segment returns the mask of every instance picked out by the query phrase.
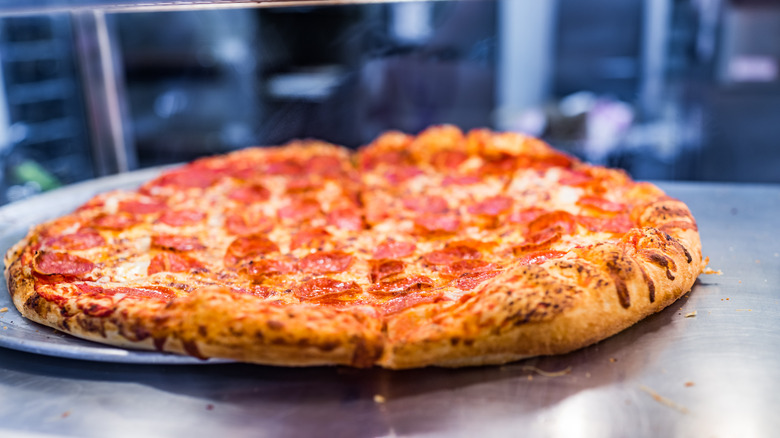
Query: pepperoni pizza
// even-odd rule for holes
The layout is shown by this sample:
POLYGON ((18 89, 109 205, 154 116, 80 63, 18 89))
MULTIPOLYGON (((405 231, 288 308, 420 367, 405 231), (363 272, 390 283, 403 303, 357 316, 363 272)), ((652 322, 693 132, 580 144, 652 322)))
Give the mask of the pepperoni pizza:
POLYGON ((395 368, 497 364, 532 356, 563 353, 597 342, 666 307, 689 289, 703 267, 697 226, 685 203, 668 197, 653 184, 633 182, 624 172, 585 164, 527 135, 476 130, 465 133, 452 126, 437 126, 416 136, 388 132, 357 152, 318 141, 296 141, 281 147, 252 148, 199 160, 165 172, 133 191, 113 191, 96 196, 72 213, 37 226, 6 254, 6 276, 15 305, 27 318, 89 340, 120 346, 277 365, 338 364, 395 368))

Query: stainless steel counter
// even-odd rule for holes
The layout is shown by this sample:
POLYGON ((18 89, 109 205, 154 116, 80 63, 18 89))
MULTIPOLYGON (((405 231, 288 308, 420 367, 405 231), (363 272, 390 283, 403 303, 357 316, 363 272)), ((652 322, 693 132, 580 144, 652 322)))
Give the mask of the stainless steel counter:
POLYGON ((711 268, 723 273, 701 276, 690 294, 662 312, 601 343, 564 356, 538 358, 503 366, 452 370, 435 368, 400 372, 332 367, 289 369, 231 363, 163 365, 99 362, 44 356, 0 347, 0 436, 74 435, 103 437, 206 436, 390 436, 395 435, 597 437, 764 437, 780 435, 780 237, 780 186, 750 186, 668 183, 662 185, 670 195, 685 200, 695 213, 711 268))

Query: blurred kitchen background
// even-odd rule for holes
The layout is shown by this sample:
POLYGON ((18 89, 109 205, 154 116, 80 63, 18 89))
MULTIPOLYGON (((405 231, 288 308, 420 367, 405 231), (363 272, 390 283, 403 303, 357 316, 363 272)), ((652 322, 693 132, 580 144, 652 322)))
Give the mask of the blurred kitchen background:
POLYGON ((451 123, 466 129, 478 127, 520 131, 540 136, 555 146, 591 162, 626 168, 636 179, 780 183, 780 2, 765 0, 484 0, 386 3, 187 11, 106 13, 86 10, 0 16, 0 203, 10 202, 67 184, 123 171, 178 162, 253 145, 272 145, 303 137, 314 137, 357 148, 388 128, 414 133, 432 124, 451 123))

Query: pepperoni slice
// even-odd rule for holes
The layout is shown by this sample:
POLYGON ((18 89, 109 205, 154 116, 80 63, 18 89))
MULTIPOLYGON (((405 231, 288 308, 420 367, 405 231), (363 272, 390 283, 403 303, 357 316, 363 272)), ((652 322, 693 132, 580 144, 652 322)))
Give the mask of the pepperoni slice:
POLYGON ((183 168, 174 170, 162 175, 148 185, 149 187, 160 186, 173 186, 183 188, 199 188, 203 189, 208 187, 215 183, 222 175, 218 170, 214 169, 205 168, 201 166, 194 166, 190 165, 183 168))
POLYGON ((291 241, 291 249, 297 249, 302 247, 309 248, 322 248, 331 235, 324 228, 311 228, 299 232, 294 235, 291 241))
POLYGON ((560 240, 561 236, 557 229, 549 228, 528 236, 524 244, 513 248, 514 254, 520 254, 538 250, 548 247, 559 240, 560 240))
POLYGON ((450 149, 446 149, 434 153, 430 160, 433 166, 439 169, 450 170, 455 169, 468 159, 468 154, 464 152, 450 149))
POLYGON ((279 209, 278 213, 279 219, 289 219, 295 221, 302 221, 309 220, 319 215, 321 208, 320 203, 313 199, 304 199, 302 200, 296 200, 279 209))
POLYGON ((590 208, 594 208, 603 212, 616 213, 625 211, 627 208, 626 204, 609 201, 601 197, 589 196, 583 196, 577 201, 577 205, 590 208))
POLYGON ((502 155, 502 156, 493 158, 486 161, 479 169, 480 174, 485 175, 505 175, 513 173, 518 165, 518 160, 516 157, 509 155, 502 155))
POLYGON ((186 236, 166 234, 152 235, 151 243, 152 247, 157 248, 186 252, 187 251, 195 251, 205 249, 205 247, 196 236, 186 236))
POLYGON ((357 231, 364 228, 364 221, 359 211, 354 208, 342 208, 329 212, 327 218, 327 223, 343 230, 352 231, 357 231))
POLYGON ((373 254, 373 258, 378 259, 396 259, 408 257, 414 253, 416 249, 416 245, 414 243, 401 241, 387 240, 378 246, 373 254))
POLYGON ((362 289, 356 282, 343 282, 333 279, 325 277, 321 277, 306 282, 298 286, 293 289, 293 294, 301 300, 312 300, 324 297, 338 295, 356 295, 362 293, 362 289))
POLYGON ((433 280, 426 276, 420 275, 414 275, 409 277, 387 282, 382 282, 372 285, 368 292, 376 294, 386 294, 397 295, 420 291, 432 288, 435 284, 433 280))
POLYGON ((500 195, 488 198, 478 203, 468 207, 468 212, 472 214, 477 214, 491 216, 497 216, 507 211, 512 207, 513 199, 507 196, 500 195))
POLYGON ((67 253, 61 252, 39 252, 33 261, 33 269, 38 273, 44 275, 61 275, 71 277, 81 278, 88 274, 94 269, 96 265, 90 261, 81 257, 67 253))
POLYGON ((455 287, 461 290, 468 291, 473 289, 482 283, 498 275, 502 271, 498 270, 486 270, 482 271, 478 271, 466 273, 455 280, 455 287))
POLYGON ((586 172, 579 170, 561 169, 561 175, 559 178, 559 183, 563 185, 577 186, 585 184, 590 182, 594 178, 586 172))
POLYGON ((396 167, 408 162, 409 160, 408 152, 404 150, 389 150, 381 151, 369 149, 361 155, 361 169, 367 171, 373 170, 381 164, 396 167))
POLYGON ((227 249, 224 260, 226 266, 236 266, 241 262, 245 260, 250 261, 255 258, 279 251, 278 246, 265 236, 256 235, 252 236, 239 237, 232 242, 227 249))
POLYGON ((293 262, 285 260, 277 260, 262 259, 258 260, 251 260, 246 266, 246 274, 250 276, 250 277, 259 278, 276 275, 287 274, 295 271, 296 267, 293 262))
POLYGON ((387 181, 394 185, 397 185, 421 175, 425 173, 421 169, 415 166, 407 165, 395 167, 391 170, 387 171, 384 175, 387 181))
POLYGON ((134 199, 132 200, 124 200, 119 202, 118 209, 119 211, 131 214, 154 214, 162 212, 168 207, 164 200, 152 199, 134 199))
POLYGON ((147 275, 152 275, 159 272, 189 272, 195 270, 203 269, 205 267, 197 260, 182 254, 177 254, 169 252, 163 252, 154 256, 151 261, 147 270, 147 275))
POLYGON ((477 249, 464 245, 453 245, 423 255, 423 260, 429 264, 434 265, 448 265, 463 260, 475 260, 481 258, 482 254, 477 249))
POLYGON ((88 228, 83 228, 73 233, 54 236, 46 239, 43 244, 44 246, 56 249, 71 250, 83 250, 98 247, 106 244, 106 241, 96 230, 88 228))
POLYGON ((264 173, 270 175, 285 175, 290 176, 302 174, 305 172, 301 162, 296 159, 290 158, 277 161, 268 162, 264 170, 264 173))
POLYGON ((312 157, 305 162, 303 166, 307 174, 318 174, 327 177, 332 177, 337 176, 342 173, 343 160, 336 156, 330 155, 318 155, 313 157, 312 157))
POLYGON ((530 234, 535 234, 544 231, 548 229, 552 229, 563 234, 572 234, 576 229, 577 224, 576 217, 568 212, 558 210, 550 213, 543 214, 528 224, 528 230, 530 234))
POLYGON ((224 226, 229 233, 234 235, 243 236, 266 233, 272 230, 275 224, 273 220, 254 210, 239 210, 229 213, 226 218, 224 226))
POLYGON ((461 223, 459 217, 455 214, 439 214, 425 213, 413 219, 416 225, 425 232, 430 234, 439 233, 455 233, 460 227, 461 223))
POLYGON ((227 195, 228 198, 245 204, 263 202, 270 198, 270 191, 262 185, 250 185, 248 186, 242 186, 229 191, 227 195))
POLYGON ((516 211, 511 213, 508 218, 509 222, 519 224, 526 224, 531 222, 548 212, 543 209, 535 207, 518 211, 516 211))
POLYGON ((481 260, 472 260, 460 260, 448 265, 443 269, 442 274, 454 277, 459 277, 464 275, 478 272, 493 271, 497 270, 497 265, 481 260))
POLYGON ((384 315, 392 315, 398 313, 415 306, 423 304, 428 304, 438 302, 444 299, 443 294, 440 293, 432 295, 410 294, 402 295, 396 298, 391 299, 381 305, 380 308, 384 315))
POLYGON ((331 252, 318 252, 310 254, 301 259, 299 263, 300 269, 305 272, 315 274, 337 273, 345 271, 351 265, 354 260, 353 255, 338 251, 331 252))
POLYGON ((612 218, 600 218, 584 216, 578 216, 577 221, 591 231, 596 232, 619 233, 626 233, 636 226, 630 218, 628 214, 620 214, 612 218))
POLYGON ((86 295, 90 297, 111 296, 122 295, 122 298, 141 299, 159 299, 168 300, 177 296, 173 289, 163 286, 146 286, 142 288, 136 287, 104 287, 81 283, 75 284, 80 294, 86 295))
POLYGON ((518 263, 522 265, 539 264, 543 263, 549 259, 558 258, 564 256, 566 252, 550 250, 548 251, 539 251, 528 254, 518 259, 518 263))
POLYGON ((106 229, 118 231, 122 231, 132 227, 140 223, 141 220, 127 213, 119 213, 117 214, 101 214, 92 219, 91 224, 94 228, 102 229, 106 229))
POLYGON ((192 209, 184 209, 182 210, 169 210, 162 214, 156 221, 156 223, 160 223, 176 227, 186 226, 195 224, 203 220, 207 216, 204 212, 192 209))
POLYGON ((443 179, 442 184, 443 186, 460 185, 472 185, 480 182, 482 180, 477 176, 470 175, 466 175, 450 176, 448 175, 443 179))
POLYGON ((402 202, 405 208, 420 213, 444 213, 449 210, 449 206, 446 200, 440 196, 417 196, 415 197, 408 197, 403 199, 402 202))
POLYGON ((396 260, 377 260, 372 263, 370 275, 370 279, 372 283, 377 283, 388 277, 404 272, 405 265, 402 261, 396 260))

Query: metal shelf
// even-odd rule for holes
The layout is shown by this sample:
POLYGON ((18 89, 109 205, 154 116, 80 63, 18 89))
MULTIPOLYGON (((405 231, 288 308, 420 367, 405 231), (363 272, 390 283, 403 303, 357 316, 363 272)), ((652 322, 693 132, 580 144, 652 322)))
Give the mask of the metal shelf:
POLYGON ((26 0, 0 0, 0 16, 26 15, 46 13, 58 13, 88 10, 101 10, 107 12, 140 12, 186 10, 239 8, 258 7, 284 7, 380 3, 410 1, 412 0, 44 0, 33 2, 26 0))

